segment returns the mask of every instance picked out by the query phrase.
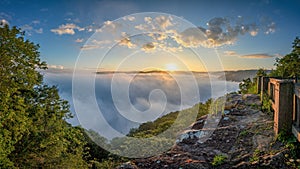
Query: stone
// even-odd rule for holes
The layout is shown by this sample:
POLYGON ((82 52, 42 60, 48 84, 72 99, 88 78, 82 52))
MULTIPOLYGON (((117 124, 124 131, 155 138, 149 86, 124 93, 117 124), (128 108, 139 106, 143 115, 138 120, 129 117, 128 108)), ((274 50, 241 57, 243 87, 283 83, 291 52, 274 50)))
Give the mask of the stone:
POLYGON ((228 115, 230 112, 230 110, 224 110, 224 115, 228 115))
POLYGON ((256 142, 253 144, 257 145, 257 149, 261 150, 262 151, 266 151, 269 147, 269 145, 272 141, 273 137, 271 136, 258 135, 253 137, 253 141, 256 142))
POLYGON ((204 132, 200 130, 186 130, 182 133, 181 133, 176 141, 176 143, 180 143, 183 142, 188 143, 192 143, 192 144, 197 142, 199 138, 201 138, 204 134, 204 132))
POLYGON ((230 102, 226 102, 224 108, 225 110, 229 110, 235 107, 236 107, 239 102, 236 100, 230 102))
POLYGON ((198 119, 197 120, 197 121, 192 124, 190 128, 192 129, 196 129, 197 130, 202 129, 208 116, 206 115, 204 116, 203 116, 198 119))

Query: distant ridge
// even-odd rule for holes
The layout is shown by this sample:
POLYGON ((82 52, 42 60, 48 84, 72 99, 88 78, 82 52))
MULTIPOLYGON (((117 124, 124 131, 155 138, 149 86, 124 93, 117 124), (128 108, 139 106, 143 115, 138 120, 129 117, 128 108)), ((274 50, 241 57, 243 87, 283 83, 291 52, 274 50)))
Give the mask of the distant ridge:
MULTIPOLYGON (((164 74, 204 74, 208 74, 208 72, 194 71, 174 71, 156 70, 149 70, 145 71, 99 71, 95 73, 98 74, 116 74, 114 73, 121 74, 164 74)), ((244 79, 250 78, 251 79, 255 77, 258 70, 259 69, 254 69, 250 70, 244 70, 228 71, 224 71, 225 75, 227 81, 231 81, 240 82, 244 79)), ((209 73, 216 76, 220 79, 223 79, 223 72, 221 71, 214 71, 209 73)), ((265 69, 266 73, 270 73, 272 71, 270 70, 266 70, 265 69)))
MULTIPOLYGON (((245 70, 229 71, 225 71, 226 80, 229 81, 233 81, 240 82, 244 79, 250 78, 251 79, 255 77, 258 70, 259 69, 256 69, 252 70, 245 70)), ((267 74, 271 72, 271 70, 265 70, 267 74)))
POLYGON ((150 70, 148 71, 99 71, 95 73, 98 74, 111 74, 118 73, 135 74, 150 74, 157 73, 170 74, 168 73, 177 74, 182 74, 199 73, 206 73, 208 72, 192 71, 173 71, 157 70, 150 70))

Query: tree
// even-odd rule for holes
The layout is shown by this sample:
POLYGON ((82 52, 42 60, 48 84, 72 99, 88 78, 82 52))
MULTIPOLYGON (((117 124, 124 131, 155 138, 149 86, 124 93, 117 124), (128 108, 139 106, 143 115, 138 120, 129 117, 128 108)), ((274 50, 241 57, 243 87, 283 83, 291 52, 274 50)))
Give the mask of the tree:
POLYGON ((243 79, 241 83, 239 85, 240 93, 244 94, 249 93, 250 88, 254 85, 253 84, 250 78, 246 78, 248 79, 243 79))
POLYGON ((293 51, 282 58, 276 58, 276 62, 275 64, 276 68, 275 70, 271 72, 271 76, 276 77, 287 78, 291 78, 300 77, 300 41, 299 37, 296 37, 293 43, 292 50, 293 51))
POLYGON ((267 75, 266 71, 262 68, 258 69, 258 71, 256 73, 255 79, 256 78, 260 76, 267 76, 267 75))
POLYGON ((70 125, 64 120, 71 117, 68 103, 60 98, 56 87, 43 84, 42 76, 36 69, 46 69, 46 63, 40 61, 38 50, 39 46, 25 39, 25 34, 15 27, 10 29, 8 25, 0 26, 0 123, 0 168, 86 168, 86 164, 83 158, 83 149, 85 142, 82 138, 82 133, 70 125))

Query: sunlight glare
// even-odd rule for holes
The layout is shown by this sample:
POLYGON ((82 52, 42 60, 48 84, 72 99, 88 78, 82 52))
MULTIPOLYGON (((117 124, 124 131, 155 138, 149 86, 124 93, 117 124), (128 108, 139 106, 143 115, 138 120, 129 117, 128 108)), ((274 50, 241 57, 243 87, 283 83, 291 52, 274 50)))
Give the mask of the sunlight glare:
POLYGON ((173 63, 168 63, 170 64, 166 64, 165 69, 168 71, 174 71, 178 70, 177 65, 173 63))

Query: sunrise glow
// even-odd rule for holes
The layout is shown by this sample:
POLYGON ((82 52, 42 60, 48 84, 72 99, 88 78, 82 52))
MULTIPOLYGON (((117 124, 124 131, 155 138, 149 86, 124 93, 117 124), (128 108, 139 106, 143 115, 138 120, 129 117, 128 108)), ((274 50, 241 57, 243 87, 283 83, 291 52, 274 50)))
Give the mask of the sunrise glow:
POLYGON ((178 69, 177 65, 173 63, 168 63, 170 64, 166 64, 165 69, 168 71, 174 71, 178 70, 178 69))

